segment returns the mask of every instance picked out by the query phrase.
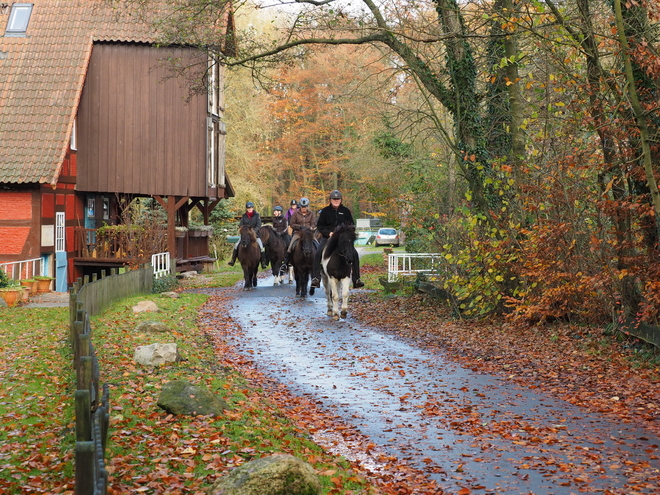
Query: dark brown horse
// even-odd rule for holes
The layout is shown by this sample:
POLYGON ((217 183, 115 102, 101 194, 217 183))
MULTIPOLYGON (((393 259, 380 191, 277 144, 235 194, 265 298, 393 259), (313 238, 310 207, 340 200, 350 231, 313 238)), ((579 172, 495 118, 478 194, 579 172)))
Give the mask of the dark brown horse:
POLYGON ((271 265, 272 273, 275 278, 273 286, 284 283, 284 277, 280 276, 280 268, 285 255, 287 245, 284 239, 279 235, 275 231, 270 225, 261 226, 260 233, 260 237, 264 246, 267 258, 271 265))
POLYGON ((325 289, 327 301, 327 314, 335 319, 346 318, 348 305, 349 291, 351 280, 352 264, 354 257, 354 243, 356 239, 355 226, 341 224, 336 229, 323 248, 321 259, 321 270, 323 285, 325 289), (341 314, 339 310, 339 302, 340 296, 342 299, 341 314))
POLYGON ((244 225, 240 227, 239 231, 240 239, 237 255, 243 269, 245 282, 244 285, 244 290, 250 290, 257 286, 257 273, 261 255, 259 246, 256 239, 256 233, 252 227, 244 225))
POLYGON ((311 273, 313 266, 313 262, 317 247, 314 237, 314 231, 308 228, 304 227, 300 229, 300 237, 295 246, 292 252, 291 259, 291 263, 294 269, 296 284, 296 294, 303 298, 307 296, 311 273))

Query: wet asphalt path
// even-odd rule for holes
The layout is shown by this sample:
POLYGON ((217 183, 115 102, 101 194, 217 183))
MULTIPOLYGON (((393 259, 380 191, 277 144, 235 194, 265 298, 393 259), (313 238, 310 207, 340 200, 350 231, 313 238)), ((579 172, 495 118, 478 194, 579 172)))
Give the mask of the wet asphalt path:
POLYGON ((295 296, 293 285, 272 286, 272 278, 260 279, 258 289, 242 292, 230 314, 245 331, 243 338, 232 343, 242 353, 249 354, 262 371, 285 384, 294 393, 312 397, 366 435, 385 452, 407 461, 427 474, 450 494, 468 487, 474 493, 572 494, 577 493, 660 493, 659 439, 641 428, 609 421, 557 399, 537 393, 531 388, 521 388, 500 377, 479 374, 450 362, 440 354, 427 351, 356 322, 349 317, 337 323, 327 316, 323 289, 304 300, 295 296))

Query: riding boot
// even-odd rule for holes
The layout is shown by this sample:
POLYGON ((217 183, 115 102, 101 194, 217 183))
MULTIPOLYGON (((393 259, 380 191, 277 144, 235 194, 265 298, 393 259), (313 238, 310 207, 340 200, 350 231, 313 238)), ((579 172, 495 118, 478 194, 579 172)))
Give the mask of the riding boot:
POLYGON ((229 266, 233 266, 235 263, 237 256, 237 250, 238 249, 234 248, 232 253, 232 257, 230 261, 228 263, 229 266))
POLYGON ((261 265, 262 269, 267 269, 268 267, 268 263, 265 250, 261 252, 261 265))
POLYGON ((280 275, 284 275, 288 269, 288 265, 290 261, 291 254, 290 252, 286 252, 285 256, 282 262, 282 264, 280 268, 280 275))

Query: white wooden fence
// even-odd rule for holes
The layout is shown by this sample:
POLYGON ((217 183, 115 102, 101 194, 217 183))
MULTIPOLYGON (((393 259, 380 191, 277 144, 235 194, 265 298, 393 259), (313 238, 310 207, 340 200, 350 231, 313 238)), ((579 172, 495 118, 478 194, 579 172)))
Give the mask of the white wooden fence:
POLYGON ((388 281, 393 282, 399 280, 399 278, 407 276, 416 276, 420 273, 434 273, 439 271, 440 267, 445 265, 446 261, 443 254, 437 253, 393 253, 388 255, 388 281))
POLYGON ((10 279, 17 280, 21 280, 30 279, 36 276, 45 275, 42 270, 42 258, 36 258, 34 259, 12 262, 8 262, 0 263, 0 269, 5 271, 10 279))
POLYGON ((164 277, 171 274, 171 258, 169 252, 162 253, 152 254, 152 263, 154 278, 158 279, 159 278, 164 277))

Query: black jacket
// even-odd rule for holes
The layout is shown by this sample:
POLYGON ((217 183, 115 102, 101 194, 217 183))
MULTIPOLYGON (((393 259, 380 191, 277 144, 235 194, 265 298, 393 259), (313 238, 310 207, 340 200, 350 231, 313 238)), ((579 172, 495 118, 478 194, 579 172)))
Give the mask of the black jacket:
POLYGON ((349 225, 354 225, 353 217, 350 210, 342 204, 338 208, 334 208, 332 205, 328 205, 321 210, 317 221, 317 230, 322 234, 324 238, 328 238, 330 234, 336 229, 336 227, 342 224, 349 225))
POLYGON ((274 231, 279 234, 283 234, 287 232, 288 224, 288 223, 287 219, 283 216, 277 217, 273 216, 272 221, 274 231))
POLYGON ((254 230, 258 237, 259 233, 259 230, 262 224, 261 219, 259 214, 255 211, 251 219, 248 216, 246 211, 243 215, 239 223, 239 228, 244 225, 251 226, 254 230))

